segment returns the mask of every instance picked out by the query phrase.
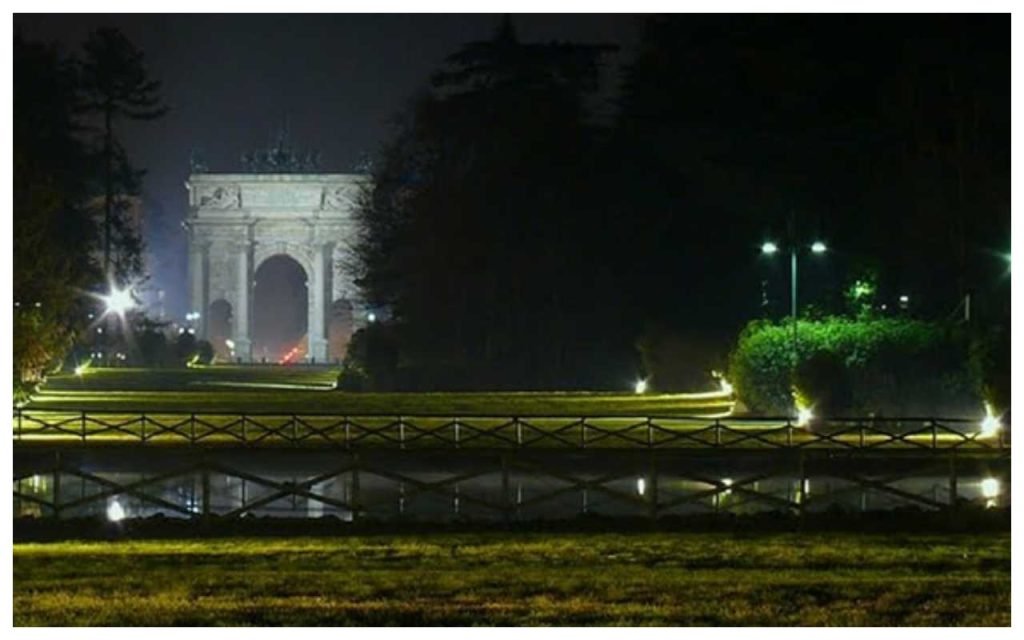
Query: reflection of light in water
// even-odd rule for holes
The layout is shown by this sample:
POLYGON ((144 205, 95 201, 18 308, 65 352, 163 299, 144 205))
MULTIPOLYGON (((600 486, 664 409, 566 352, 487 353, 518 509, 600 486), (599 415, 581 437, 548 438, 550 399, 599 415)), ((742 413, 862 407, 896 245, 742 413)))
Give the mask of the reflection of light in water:
POLYGON ((642 496, 645 494, 645 490, 646 486, 645 479, 641 477, 637 479, 637 491, 638 495, 642 496))
POLYGON ((108 519, 113 522, 118 522, 124 519, 126 515, 124 510, 116 498, 109 503, 106 514, 108 519))
POLYGON ((1000 488, 998 479, 993 478, 986 478, 981 481, 981 495, 985 500, 985 509, 990 508, 995 506, 995 499, 999 497, 999 492, 1000 488))

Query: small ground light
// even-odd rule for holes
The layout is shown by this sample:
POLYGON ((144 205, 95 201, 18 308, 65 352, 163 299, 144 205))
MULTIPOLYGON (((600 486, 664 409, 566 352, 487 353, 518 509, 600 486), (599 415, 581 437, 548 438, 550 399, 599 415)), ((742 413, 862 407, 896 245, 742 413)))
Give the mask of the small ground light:
POLYGON ((371 312, 372 313, 369 313, 367 318, 369 323, 373 323, 376 322, 376 317, 375 313, 371 312))
POLYGON ((999 417, 995 416, 990 405, 985 404, 986 415, 980 423, 980 431, 979 435, 986 437, 995 435, 1002 427, 999 417))
POLYGON ((817 241, 812 244, 811 249, 813 253, 820 254, 826 252, 827 248, 824 242, 820 241, 817 241))
POLYGON ((638 495, 643 496, 645 493, 646 486, 645 479, 641 477, 637 479, 637 491, 638 495))
POLYGON ((115 499, 109 503, 106 513, 108 520, 112 522, 118 522, 124 519, 126 514, 123 508, 118 501, 115 499))
POLYGON ((648 387, 647 379, 641 379, 636 382, 634 386, 634 390, 636 394, 642 394, 646 392, 648 387))
POLYGON ((761 253, 769 255, 776 253, 778 250, 778 246, 773 242, 769 241, 762 244, 761 249, 761 253))

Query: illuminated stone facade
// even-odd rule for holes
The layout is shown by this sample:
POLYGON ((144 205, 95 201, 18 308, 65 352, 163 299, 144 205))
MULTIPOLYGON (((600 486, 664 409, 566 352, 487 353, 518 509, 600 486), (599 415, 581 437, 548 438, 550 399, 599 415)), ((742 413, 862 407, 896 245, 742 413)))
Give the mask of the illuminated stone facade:
MULTIPOLYGON (((189 212, 187 219, 191 310, 200 312, 199 334, 208 339, 210 305, 220 300, 226 301, 233 311, 230 332, 236 358, 246 362, 253 359, 251 335, 254 273, 265 260, 281 253, 295 260, 305 271, 308 290, 307 361, 323 363, 341 356, 328 347, 329 314, 333 304, 342 300, 352 306, 351 323, 364 324, 367 310, 358 303, 355 286, 339 266, 345 262, 347 249, 354 234, 353 211, 361 186, 367 178, 358 174, 225 174, 195 173, 188 178, 189 212)), ((213 345, 220 352, 224 345, 213 345)))

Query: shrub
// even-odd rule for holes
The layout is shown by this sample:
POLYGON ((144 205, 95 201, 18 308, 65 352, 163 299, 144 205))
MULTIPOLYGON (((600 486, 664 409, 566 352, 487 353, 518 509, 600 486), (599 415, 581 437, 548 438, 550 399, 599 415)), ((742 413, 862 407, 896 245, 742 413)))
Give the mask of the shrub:
POLYGON ((745 327, 730 358, 730 377, 739 397, 752 412, 766 414, 788 414, 792 412, 794 391, 806 397, 820 415, 827 413, 881 413, 932 415, 975 415, 982 404, 968 371, 966 341, 962 333, 939 324, 901 318, 860 319, 828 318, 820 321, 802 321, 798 323, 798 353, 794 353, 791 323, 752 322, 745 327))
POLYGON ((350 340, 343 364, 344 368, 338 380, 338 389, 357 391, 369 390, 378 391, 386 391, 394 388, 398 364, 398 351, 393 328, 383 323, 373 323, 355 332, 350 340))

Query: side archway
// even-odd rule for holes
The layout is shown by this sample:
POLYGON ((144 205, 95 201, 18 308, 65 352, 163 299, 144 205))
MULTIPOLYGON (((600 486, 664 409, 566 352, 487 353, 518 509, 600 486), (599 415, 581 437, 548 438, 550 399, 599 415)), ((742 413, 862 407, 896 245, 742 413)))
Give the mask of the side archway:
POLYGON ((222 298, 212 302, 207 309, 207 338, 212 346, 217 360, 224 361, 231 361, 231 350, 226 342, 233 337, 233 326, 232 305, 222 298))

